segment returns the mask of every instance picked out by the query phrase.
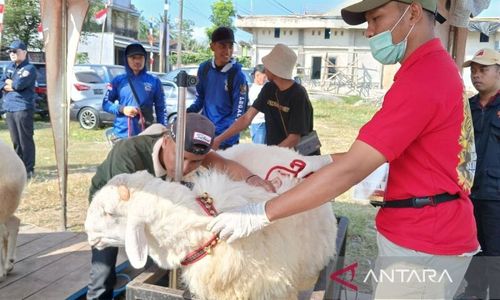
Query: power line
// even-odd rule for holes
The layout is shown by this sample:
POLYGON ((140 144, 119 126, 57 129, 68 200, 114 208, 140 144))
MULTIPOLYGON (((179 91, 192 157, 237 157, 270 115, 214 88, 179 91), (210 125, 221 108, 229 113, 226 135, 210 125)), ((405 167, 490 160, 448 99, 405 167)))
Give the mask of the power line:
POLYGON ((272 0, 273 3, 277 4, 277 5, 285 10, 290 13, 294 15, 296 15, 296 13, 289 9, 285 6, 281 4, 281 3, 276 0, 272 0))
POLYGON ((248 15, 252 15, 252 12, 249 12, 251 11, 242 7, 238 7, 240 8, 237 8, 237 12, 238 11, 244 12, 243 13, 248 15))

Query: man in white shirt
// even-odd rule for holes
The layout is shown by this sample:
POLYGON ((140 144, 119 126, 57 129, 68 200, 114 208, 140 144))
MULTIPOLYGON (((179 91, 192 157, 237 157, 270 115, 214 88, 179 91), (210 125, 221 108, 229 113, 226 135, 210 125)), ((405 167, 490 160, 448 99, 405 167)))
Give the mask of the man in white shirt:
MULTIPOLYGON (((266 136, 265 117, 264 113, 260 112, 253 118, 250 126, 250 130, 252 142, 258 144, 266 144, 266 136)), ((254 81, 252 85, 249 90, 249 106, 251 106, 258 96, 262 88, 267 81, 267 77, 265 73, 265 69, 263 64, 258 64, 254 69, 253 74, 254 81)))

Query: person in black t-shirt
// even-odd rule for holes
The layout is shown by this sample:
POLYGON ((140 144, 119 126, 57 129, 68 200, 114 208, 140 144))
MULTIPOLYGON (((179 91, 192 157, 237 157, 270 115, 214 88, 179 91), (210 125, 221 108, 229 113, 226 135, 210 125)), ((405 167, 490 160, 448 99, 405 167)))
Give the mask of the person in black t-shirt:
POLYGON ((294 81, 292 77, 297 57, 293 50, 282 44, 277 44, 268 55, 264 56, 262 59, 269 82, 265 84, 257 99, 244 115, 239 118, 224 132, 215 138, 213 148, 218 149, 219 145, 226 139, 246 129, 259 111, 265 114, 266 130, 267 132, 266 137, 267 145, 275 145, 292 148, 296 146, 299 142, 301 137, 310 133, 313 129, 313 109, 306 90, 299 84, 294 81))

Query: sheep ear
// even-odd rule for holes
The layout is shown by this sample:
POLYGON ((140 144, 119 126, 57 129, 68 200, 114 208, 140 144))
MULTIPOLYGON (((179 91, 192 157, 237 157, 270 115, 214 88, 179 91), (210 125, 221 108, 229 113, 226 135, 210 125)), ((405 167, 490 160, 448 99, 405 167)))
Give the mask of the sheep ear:
POLYGON ((146 263, 147 259, 148 251, 148 246, 145 234, 145 223, 139 219, 135 218, 129 216, 129 220, 127 223, 125 243, 125 249, 130 262, 133 267, 138 269, 144 267, 146 263))
POLYGON ((130 193, 129 189, 125 186, 124 185, 120 185, 119 187, 118 185, 118 191, 120 198, 120 200, 124 201, 128 201, 130 198, 130 193))

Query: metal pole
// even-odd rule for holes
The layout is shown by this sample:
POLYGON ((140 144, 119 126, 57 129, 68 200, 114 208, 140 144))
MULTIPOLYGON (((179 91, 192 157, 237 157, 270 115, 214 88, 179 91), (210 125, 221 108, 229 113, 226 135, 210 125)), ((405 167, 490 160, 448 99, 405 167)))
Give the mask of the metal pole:
MULTIPOLYGON (((62 123, 64 127, 63 132, 63 143, 62 148, 64 152, 64 167, 63 174, 59 174, 61 183, 60 191, 61 205, 61 217, 62 221, 60 229, 65 231, 67 228, 67 179, 68 139, 69 126, 67 113, 61 114, 62 123)), ((67 95, 67 77, 65 73, 67 69, 68 31, 68 15, 67 0, 62 0, 62 13, 61 11, 62 19, 61 42, 61 52, 65 56, 61 60, 61 67, 60 71, 62 72, 62 95, 67 95)), ((63 108, 63 112, 67 111, 67 102, 62 100, 61 105, 63 108)))
POLYGON ((168 34, 168 15, 169 5, 168 0, 165 0, 164 9, 164 14, 161 33, 160 48, 160 72, 168 72, 168 41, 169 43, 168 34))
POLYGON ((179 0, 179 32, 177 40, 177 65, 176 63, 177 68, 180 68, 181 67, 182 57, 182 33, 183 13, 183 0, 179 0))
MULTIPOLYGON (((177 84, 179 89, 178 94, 178 103, 177 118, 176 122, 177 124, 176 133, 175 172, 175 176, 174 181, 179 182, 182 180, 183 174, 184 152, 185 136, 185 130, 186 126, 185 122, 186 114, 186 107, 185 103, 186 91, 188 84, 188 74, 184 71, 180 71, 177 77, 177 84)), ((176 289, 177 285, 177 274, 176 270, 171 270, 169 276, 169 284, 170 288, 176 289)))
POLYGON ((102 59, 103 45, 103 41, 104 31, 106 23, 107 15, 103 22, 102 26, 101 37, 100 54, 99 63, 102 64, 102 59))

